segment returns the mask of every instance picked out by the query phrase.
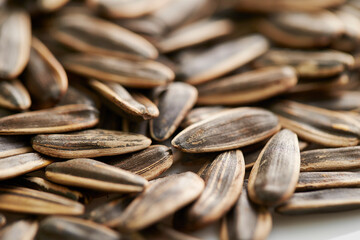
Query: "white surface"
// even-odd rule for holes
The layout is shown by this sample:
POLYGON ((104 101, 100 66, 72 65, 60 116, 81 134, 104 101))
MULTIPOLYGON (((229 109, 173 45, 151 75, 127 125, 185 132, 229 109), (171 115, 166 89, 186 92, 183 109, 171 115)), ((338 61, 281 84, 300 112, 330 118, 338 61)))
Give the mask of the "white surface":
POLYGON ((274 214, 273 219, 273 229, 268 239, 269 240, 314 240, 360 240, 360 209, 351 211, 335 213, 310 215, 290 216, 285 216, 274 214))

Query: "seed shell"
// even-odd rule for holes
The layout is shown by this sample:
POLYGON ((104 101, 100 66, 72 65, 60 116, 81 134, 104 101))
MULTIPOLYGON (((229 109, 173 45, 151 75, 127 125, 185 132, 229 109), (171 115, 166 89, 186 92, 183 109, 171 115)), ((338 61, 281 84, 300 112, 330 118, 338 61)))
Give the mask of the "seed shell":
POLYGON ((229 150, 253 144, 266 139, 279 131, 280 127, 277 117, 270 112, 259 108, 251 108, 246 107, 242 108, 236 108, 222 112, 202 121, 188 127, 178 134, 172 141, 172 145, 182 151, 191 153, 210 152, 229 150))
POLYGON ((213 116, 215 114, 229 109, 222 106, 206 106, 204 107, 200 107, 194 108, 188 112, 188 113, 184 119, 181 124, 181 127, 185 128, 193 124, 206 119, 209 117, 213 116))
POLYGON ((297 135, 290 131, 291 130, 284 129, 272 137, 261 152, 252 169, 249 177, 248 188, 248 193, 251 200, 260 205, 273 206, 283 202, 290 198, 293 193, 294 193, 299 176, 300 168, 300 153, 297 135))
POLYGON ((26 153, 30 152, 34 152, 30 145, 27 138, 22 136, 0 136, 0 158, 3 158, 12 156, 26 153))
POLYGON ((31 101, 29 93, 22 83, 18 80, 14 79, 9 81, 3 80, 0 81, 0 107, 2 107, 13 110, 24 110, 28 109, 31 105, 31 101))
POLYGON ((74 159, 63 162, 57 162, 50 165, 46 168, 46 177, 50 180, 60 184, 91 189, 109 192, 119 192, 123 193, 130 192, 141 192, 147 184, 147 180, 139 176, 127 171, 111 166, 95 160, 82 158, 74 159))
POLYGON ((24 220, 19 220, 7 226, 3 229, 0 232, 0 239, 5 240, 30 240, 34 239, 35 236, 38 229, 38 224, 36 221, 24 220))
POLYGON ((61 158, 81 158, 92 157, 109 156, 133 152, 147 148, 151 143, 150 139, 140 134, 130 133, 100 129, 92 129, 78 132, 63 134, 57 134, 37 135, 32 140, 32 145, 35 150, 46 155, 61 158))

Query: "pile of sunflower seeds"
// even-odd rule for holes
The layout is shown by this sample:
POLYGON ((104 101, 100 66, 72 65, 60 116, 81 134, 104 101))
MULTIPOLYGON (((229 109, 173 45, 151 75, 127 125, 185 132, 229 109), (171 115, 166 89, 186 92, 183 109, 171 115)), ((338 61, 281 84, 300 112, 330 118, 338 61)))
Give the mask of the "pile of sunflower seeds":
POLYGON ((194 231, 218 224, 220 228, 215 239, 266 239, 271 231, 273 214, 300 214, 341 211, 360 208, 360 155, 360 0, 354 0, 139 0, 135 1, 103 0, 70 1, 66 0, 2 0, 0 7, 0 240, 25 240, 78 239, 83 240, 156 239, 195 240, 194 231))

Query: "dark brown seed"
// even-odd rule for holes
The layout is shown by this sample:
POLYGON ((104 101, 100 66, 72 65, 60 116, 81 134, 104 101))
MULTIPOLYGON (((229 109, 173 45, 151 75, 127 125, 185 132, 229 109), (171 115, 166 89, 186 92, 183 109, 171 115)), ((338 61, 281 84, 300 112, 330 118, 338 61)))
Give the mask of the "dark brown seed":
POLYGON ((270 112, 259 108, 251 108, 245 107, 243 108, 236 108, 219 113, 207 119, 192 125, 188 127, 178 134, 172 141, 172 145, 182 151, 195 153, 221 151, 234 149, 256 143, 266 139, 279 131, 280 127, 277 117, 270 112))
POLYGON ((94 209, 89 213, 89 217, 88 218, 93 221, 101 224, 107 222, 111 221, 121 215, 129 204, 133 199, 130 197, 125 197, 127 196, 116 199, 109 202, 105 203, 94 209))
POLYGON ((6 211, 34 214, 42 214, 49 215, 53 214, 70 215, 79 215, 83 214, 84 210, 84 206, 81 204, 72 200, 49 193, 47 193, 31 189, 20 187, 8 187, 0 186, 0 209, 6 211))
POLYGON ((108 164, 132 172, 141 176, 148 180, 152 180, 159 176, 165 171, 171 167, 173 163, 173 157, 171 149, 165 146, 161 145, 153 145, 145 149, 136 153, 126 156, 112 156, 104 161, 108 164))
POLYGON ((44 179, 39 177, 28 177, 20 179, 22 186, 24 186, 35 189, 41 191, 52 193, 58 195, 77 201, 84 201, 84 196, 81 192, 67 188, 67 187, 56 184, 55 184, 44 179))
POLYGON ((184 119, 181 124, 181 127, 185 128, 193 124, 206 119, 212 116, 217 113, 224 111, 229 109, 222 106, 210 106, 208 107, 200 107, 194 108, 188 112, 188 113, 184 119))
POLYGON ((16 135, 50 133, 56 133, 74 131, 95 126, 98 122, 98 111, 94 107, 81 104, 75 104, 73 105, 69 105, 63 106, 42 110, 23 113, 16 114, 1 118, 0 119, 0 135, 16 135))
POLYGON ((282 214, 296 215, 297 214, 322 213, 334 212, 351 210, 360 208, 360 188, 338 188, 336 189, 328 189, 315 191, 295 193, 286 203, 276 208, 276 211, 282 214))
POLYGON ((284 129, 272 137, 261 152, 251 171, 248 184, 248 193, 251 200, 259 205, 273 206, 283 202, 290 198, 294 192, 298 181, 300 169, 300 153, 298 141, 296 134, 286 129, 284 129))
POLYGON ((22 154, 4 158, 0 158, 0 180, 3 180, 11 178, 45 167, 53 162, 53 161, 45 157, 44 157, 37 153, 24 153, 26 154, 22 154))
POLYGON ((119 217, 104 224, 111 227, 117 227, 123 230, 130 231, 134 231, 145 228, 158 221, 168 216, 196 199, 200 195, 204 188, 204 181, 198 176, 191 172, 187 172, 179 174, 173 175, 153 181, 148 188, 133 201, 131 203, 119 217))
POLYGON ((261 68, 256 70, 243 73, 201 84, 196 86, 199 92, 198 104, 213 105, 232 105, 245 104, 260 101, 277 95, 286 91, 296 85, 297 81, 297 77, 294 68, 284 66, 282 67, 275 67, 261 68))
POLYGON ((151 145, 151 140, 143 135, 123 132, 99 129, 92 129, 73 133, 61 134, 37 135, 32 140, 32 145, 35 150, 46 155, 62 158, 82 158, 91 157, 110 156, 138 151, 146 148, 151 145))
POLYGON ((26 138, 22 136, 0 136, 0 158, 3 158, 12 156, 25 153, 32 152, 33 150, 30 145, 27 138, 26 138))
POLYGON ((255 34, 226 42, 216 45, 209 49, 205 50, 201 53, 199 53, 190 59, 185 59, 180 65, 180 69, 178 73, 187 83, 195 85, 200 84, 224 75, 229 72, 251 61, 264 53, 268 50, 269 46, 268 40, 261 35, 255 34))
POLYGON ((246 187, 245 185, 241 193, 240 197, 235 205, 234 209, 230 211, 227 215, 226 220, 226 230, 228 237, 220 240, 243 239, 252 239, 265 240, 270 233, 272 226, 272 219, 271 214, 267 208, 252 204, 248 198, 246 187))
POLYGON ((119 83, 103 82, 93 79, 89 81, 90 86, 99 93, 102 97, 106 99, 106 103, 115 110, 126 116, 126 115, 130 115, 130 117, 140 118, 146 120, 160 116, 159 115, 159 110, 155 104, 153 103, 146 97, 140 93, 130 93, 123 87, 119 83))
POLYGON ((269 51, 260 58, 254 62, 257 67, 272 66, 276 66, 289 65, 295 68, 299 77, 310 77, 314 78, 334 76, 335 75, 341 73, 350 68, 354 65, 354 59, 351 55, 341 52, 333 50, 317 51, 304 51, 298 50, 278 49, 274 49, 269 51))
POLYGON ((234 24, 228 19, 203 19, 187 25, 172 32, 159 42, 158 46, 163 53, 167 53, 187 47, 199 44, 222 36, 230 34, 234 28, 234 24))
POLYGON ((151 60, 130 60, 100 55, 80 54, 65 55, 61 60, 66 70, 91 78, 95 78, 104 81, 117 82, 127 87, 148 88, 165 85, 174 79, 174 73, 169 68, 162 64, 151 60))
POLYGON ((350 187, 360 187, 360 172, 302 172, 300 174, 296 189, 298 191, 305 191, 312 190, 329 188, 350 187))
POLYGON ((24 220, 19 220, 9 225, 0 231, 0 239, 5 240, 30 240, 34 239, 35 236, 38 229, 38 224, 36 221, 24 220))
POLYGON ((160 112, 160 116, 150 121, 150 133, 153 139, 159 141, 163 141, 168 139, 176 130, 190 109, 195 105, 197 98, 198 94, 196 88, 188 84, 179 82, 175 82, 167 86, 166 90, 163 92, 157 100, 157 104, 160 112))
POLYGON ((304 48, 319 47, 329 45, 332 39, 339 37, 345 31, 344 26, 340 19, 334 14, 326 10, 311 12, 285 12, 274 15, 268 20, 263 21, 259 26, 260 31, 274 41, 284 46, 304 48))
POLYGON ((26 65, 29 59, 30 52, 31 36, 31 27, 30 18, 28 14, 24 11, 18 10, 11 10, 2 8, 1 12, 1 16, 0 26, 2 34, 0 36, 0 49, 2 49, 0 56, 0 77, 10 79, 15 78, 22 72, 26 65))
POLYGON ((48 239, 57 240, 71 239, 86 240, 100 240, 98 239, 107 240, 117 240, 121 238, 118 233, 102 225, 90 221, 72 217, 63 217, 55 216, 45 218, 40 224, 38 233, 36 239, 41 240, 50 240, 48 239))
POLYGON ((282 101, 273 105, 271 108, 278 116, 283 127, 288 128, 298 134, 298 136, 307 141, 316 143, 321 145, 333 147, 348 146, 358 145, 358 137, 360 133, 360 123, 355 119, 348 115, 338 112, 315 107, 291 101, 282 101))
POLYGON ((346 0, 323 0, 319 1, 305 0, 277 0, 273 1, 265 2, 261 0, 241 0, 236 2, 237 8, 242 11, 259 12, 273 12, 296 11, 316 11, 321 10, 325 8, 335 7, 344 3, 346 0))
POLYGON ((146 0, 134 1, 109 1, 89 0, 87 2, 89 6, 94 8, 105 15, 112 18, 136 18, 145 15, 149 14, 162 7, 170 2, 169 0, 155 0, 150 2, 146 0))
POLYGON ((148 183, 144 178, 132 173, 91 159, 79 158, 78 159, 74 159, 63 162, 57 162, 50 165, 46 168, 46 177, 52 181, 60 184, 91 189, 109 192, 119 192, 123 193, 130 192, 141 192, 148 183))
POLYGON ((2 107, 13 110, 24 110, 28 109, 31 105, 31 101, 29 93, 27 90, 19 80, 15 79, 16 80, 8 80, 10 81, 2 80, 0 82, 0 107, 2 107))
POLYGON ((78 14, 66 14, 56 19, 55 28, 51 33, 54 38, 63 44, 82 52, 107 55, 116 57, 137 58, 146 58, 155 59, 158 55, 156 48, 149 43, 146 39, 134 33, 111 22, 83 14, 78 14))
POLYGON ((338 171, 349 170, 353 169, 360 168, 360 146, 354 147, 332 148, 311 150, 305 151, 301 153, 301 171, 307 172, 310 171, 338 171))
POLYGON ((241 193, 245 171, 244 159, 241 151, 237 150, 233 151, 225 152, 217 156, 215 160, 207 164, 208 166, 201 175, 205 182, 205 188, 200 196, 190 207, 185 209, 183 213, 180 213, 181 217, 182 218, 174 220, 183 228, 188 229, 196 229, 201 228, 220 219, 224 215, 226 214, 235 203, 241 193))
POLYGON ((6 223, 6 217, 2 214, 0 212, 0 230, 6 223))
POLYGON ((46 108, 54 106, 66 92, 68 87, 68 79, 65 70, 43 43, 39 40, 33 36, 32 45, 29 62, 26 69, 25 82, 26 86, 30 93, 34 102, 34 105, 38 108, 46 108))

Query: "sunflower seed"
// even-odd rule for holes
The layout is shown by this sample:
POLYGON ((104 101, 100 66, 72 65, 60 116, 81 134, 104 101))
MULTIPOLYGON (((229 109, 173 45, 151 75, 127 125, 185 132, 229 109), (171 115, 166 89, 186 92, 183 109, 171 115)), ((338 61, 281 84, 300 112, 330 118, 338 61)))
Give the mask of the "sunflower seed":
POLYGON ((147 148, 151 144, 151 140, 143 135, 123 132, 99 129, 92 129, 73 133, 61 134, 37 135, 32 140, 32 145, 35 150, 46 155, 62 158, 75 158, 109 156, 133 152, 147 148))
POLYGON ((200 195, 204 188, 204 181, 198 176, 191 172, 187 172, 179 174, 173 175, 152 182, 149 187, 132 202, 130 204, 121 215, 117 218, 104 224, 111 227, 116 227, 128 231, 134 231, 145 228, 158 221, 168 216, 196 199, 200 195))
POLYGON ((250 174, 248 186, 248 193, 251 200, 256 203, 261 205, 272 206, 283 202, 290 198, 293 193, 294 193, 299 176, 300 168, 300 153, 298 141, 296 134, 286 129, 284 129, 272 137, 261 152, 252 169, 250 174))
POLYGON ((301 170, 306 172, 311 171, 339 171, 360 168, 360 146, 354 147, 332 148, 324 149, 320 149, 305 151, 301 153, 301 170))
POLYGON ((217 156, 217 158, 212 162, 207 164, 208 166, 201 175, 205 182, 205 189, 197 200, 189 207, 184 210, 176 220, 177 224, 182 228, 189 229, 196 229, 201 228, 220 219, 234 205, 240 194, 242 189, 241 187, 243 183, 245 171, 244 159, 241 151, 237 150, 233 151, 225 152, 217 156))
POLYGON ((293 215, 298 214, 321 213, 335 212, 356 209, 360 208, 360 189, 356 188, 339 188, 335 189, 328 189, 308 192, 304 192, 296 193, 284 204, 276 208, 276 211, 282 214, 286 214, 293 215))
POLYGON ((111 22, 82 14, 64 14, 64 15, 56 19, 55 28, 52 32, 52 35, 55 39, 63 44, 82 52, 108 55, 117 57, 136 58, 148 58, 155 59, 158 55, 156 48, 149 43, 146 39, 134 33, 111 22))
POLYGON ((270 233, 272 226, 272 219, 271 214, 267 208, 255 205, 249 201, 247 192, 246 185, 245 185, 241 193, 240 197, 237 201, 233 209, 227 214, 226 219, 226 226, 225 230, 228 236, 227 238, 223 238, 220 240, 241 239, 266 239, 270 233))
POLYGON ((233 31, 234 27, 233 23, 228 19, 203 19, 187 25, 172 32, 159 42, 159 47, 162 52, 165 53, 171 52, 183 48, 199 44, 222 36, 229 34, 233 31))
POLYGON ((334 147, 358 145, 358 137, 360 133, 360 123, 355 119, 348 115, 338 112, 315 107, 291 101, 282 101, 273 105, 271 108, 278 116, 283 127, 288 128, 295 132, 302 138, 307 141, 317 143, 321 145, 334 147))
POLYGON ((39 230, 37 234, 36 239, 41 240, 46 240, 50 239, 55 240, 71 239, 86 240, 96 240, 100 239, 105 240, 119 240, 119 234, 112 230, 99 224, 90 221, 72 217, 63 217, 55 216, 46 218, 39 224, 39 230))
POLYGON ((26 69, 25 82, 26 86, 30 93, 34 102, 34 105, 39 108, 45 108, 54 106, 66 92, 68 87, 68 79, 66 73, 64 69, 42 42, 36 38, 34 36, 32 40, 32 45, 29 62, 26 69))
POLYGON ((34 239, 35 236, 38 229, 38 224, 36 221, 24 220, 19 220, 6 227, 0 231, 0 238, 3 240, 30 240, 34 239))
POLYGON ((319 78, 333 76, 343 72, 350 68, 355 64, 354 59, 351 55, 341 52, 333 50, 317 51, 302 51, 298 50, 278 49, 272 49, 262 56, 262 57, 255 61, 255 65, 258 67, 270 66, 289 65, 295 68, 299 77, 306 77, 319 78))
POLYGON ((270 112, 259 108, 251 108, 246 107, 242 108, 236 108, 216 114, 212 117, 192 125, 188 127, 178 134, 172 141, 172 145, 182 151, 195 153, 221 151, 234 149, 256 143, 266 139, 276 133, 280 128, 280 127, 277 117, 270 112))
POLYGON ((113 156, 106 159, 102 159, 108 164, 132 172, 141 176, 148 180, 152 180, 159 176, 165 171, 171 167, 173 163, 173 158, 171 149, 165 146, 161 145, 153 145, 145 149, 136 153, 126 156, 113 156))
POLYGON ((15 78, 22 72, 26 65, 29 59, 30 52, 31 36, 31 26, 30 19, 29 15, 25 12, 21 10, 13 10, 1 8, 1 15, 0 26, 1 30, 0 41, 0 49, 2 49, 0 56, 1 61, 0 68, 0 77, 10 79, 15 78))
POLYGON ((147 180, 135 174, 91 159, 80 158, 74 159, 63 162, 57 162, 50 165, 46 168, 46 177, 52 181, 60 184, 91 189, 109 192, 141 192, 147 184, 147 180))
POLYGON ((24 110, 28 109, 31 105, 31 101, 29 93, 27 90, 19 80, 16 79, 7 81, 1 79, 0 84, 0 107, 2 107, 13 110, 24 110))
POLYGON ((55 133, 79 130, 95 126, 98 122, 98 111, 91 106, 80 104, 76 104, 74 105, 69 105, 29 112, 16 114, 1 118, 0 119, 0 134, 5 135, 9 135, 51 133, 55 133))
POLYGON ((200 107, 194 108, 188 112, 188 113, 184 119, 181 124, 181 127, 185 128, 193 124, 206 119, 209 117, 213 116, 215 114, 229 109, 222 106, 210 106, 208 107, 200 107))
POLYGON ((136 118, 140 118, 146 120, 160 116, 159 115, 159 110, 155 104, 151 102, 148 98, 143 95, 139 93, 130 93, 118 83, 110 83, 103 82, 93 79, 89 81, 90 86, 99 93, 107 100, 106 103, 115 110, 125 115, 129 115, 136 118))
POLYGON ((58 195, 77 201, 84 201, 85 197, 81 192, 67 188, 67 187, 56 184, 55 184, 44 179, 39 177, 27 177, 19 180, 21 182, 22 186, 24 186, 41 191, 52 193, 58 195))
POLYGON ((3 180, 15 177, 35 170, 43 168, 52 163, 52 160, 48 159, 49 158, 44 157, 37 153, 25 153, 23 154, 17 155, 4 158, 0 158, 0 180, 3 180))
POLYGON ((205 50, 201 53, 199 53, 191 59, 187 59, 180 64, 180 69, 178 73, 188 83, 194 85, 200 84, 221 76, 253 60, 267 51, 269 47, 269 42, 261 35, 255 34, 226 42, 216 45, 209 49, 205 50))
POLYGON ((12 156, 25 153, 32 152, 33 150, 28 142, 28 138, 21 136, 0 136, 0 158, 3 158, 12 156))
POLYGON ((34 214, 42 214, 49 215, 47 214, 75 215, 79 215, 83 214, 84 210, 84 206, 81 204, 72 200, 49 193, 47 193, 31 189, 20 187, 12 187, 0 186, 0 209, 5 211, 25 213, 34 214))
POLYGON ((71 54, 60 58, 66 70, 80 75, 105 81, 117 82, 127 87, 150 88, 165 85, 174 79, 174 73, 169 68, 162 64, 151 60, 129 60, 120 58, 110 57, 102 55, 78 54, 71 54))
POLYGON ((150 133, 153 139, 159 141, 163 141, 168 139, 176 130, 181 123, 188 111, 195 105, 197 98, 198 94, 196 88, 186 83, 177 82, 171 84, 167 86, 166 90, 162 93, 157 101, 160 114, 157 118, 150 120, 150 133))
POLYGON ((302 172, 300 174, 296 189, 298 191, 304 191, 320 189, 328 188, 351 187, 360 187, 360 172, 302 172))
POLYGON ((277 95, 286 91, 296 85, 297 81, 297 77, 293 68, 284 66, 282 67, 275 67, 261 68, 256 70, 243 73, 205 83, 197 86, 199 93, 198 104, 213 105, 213 104, 232 105, 245 104, 260 101, 277 95))

